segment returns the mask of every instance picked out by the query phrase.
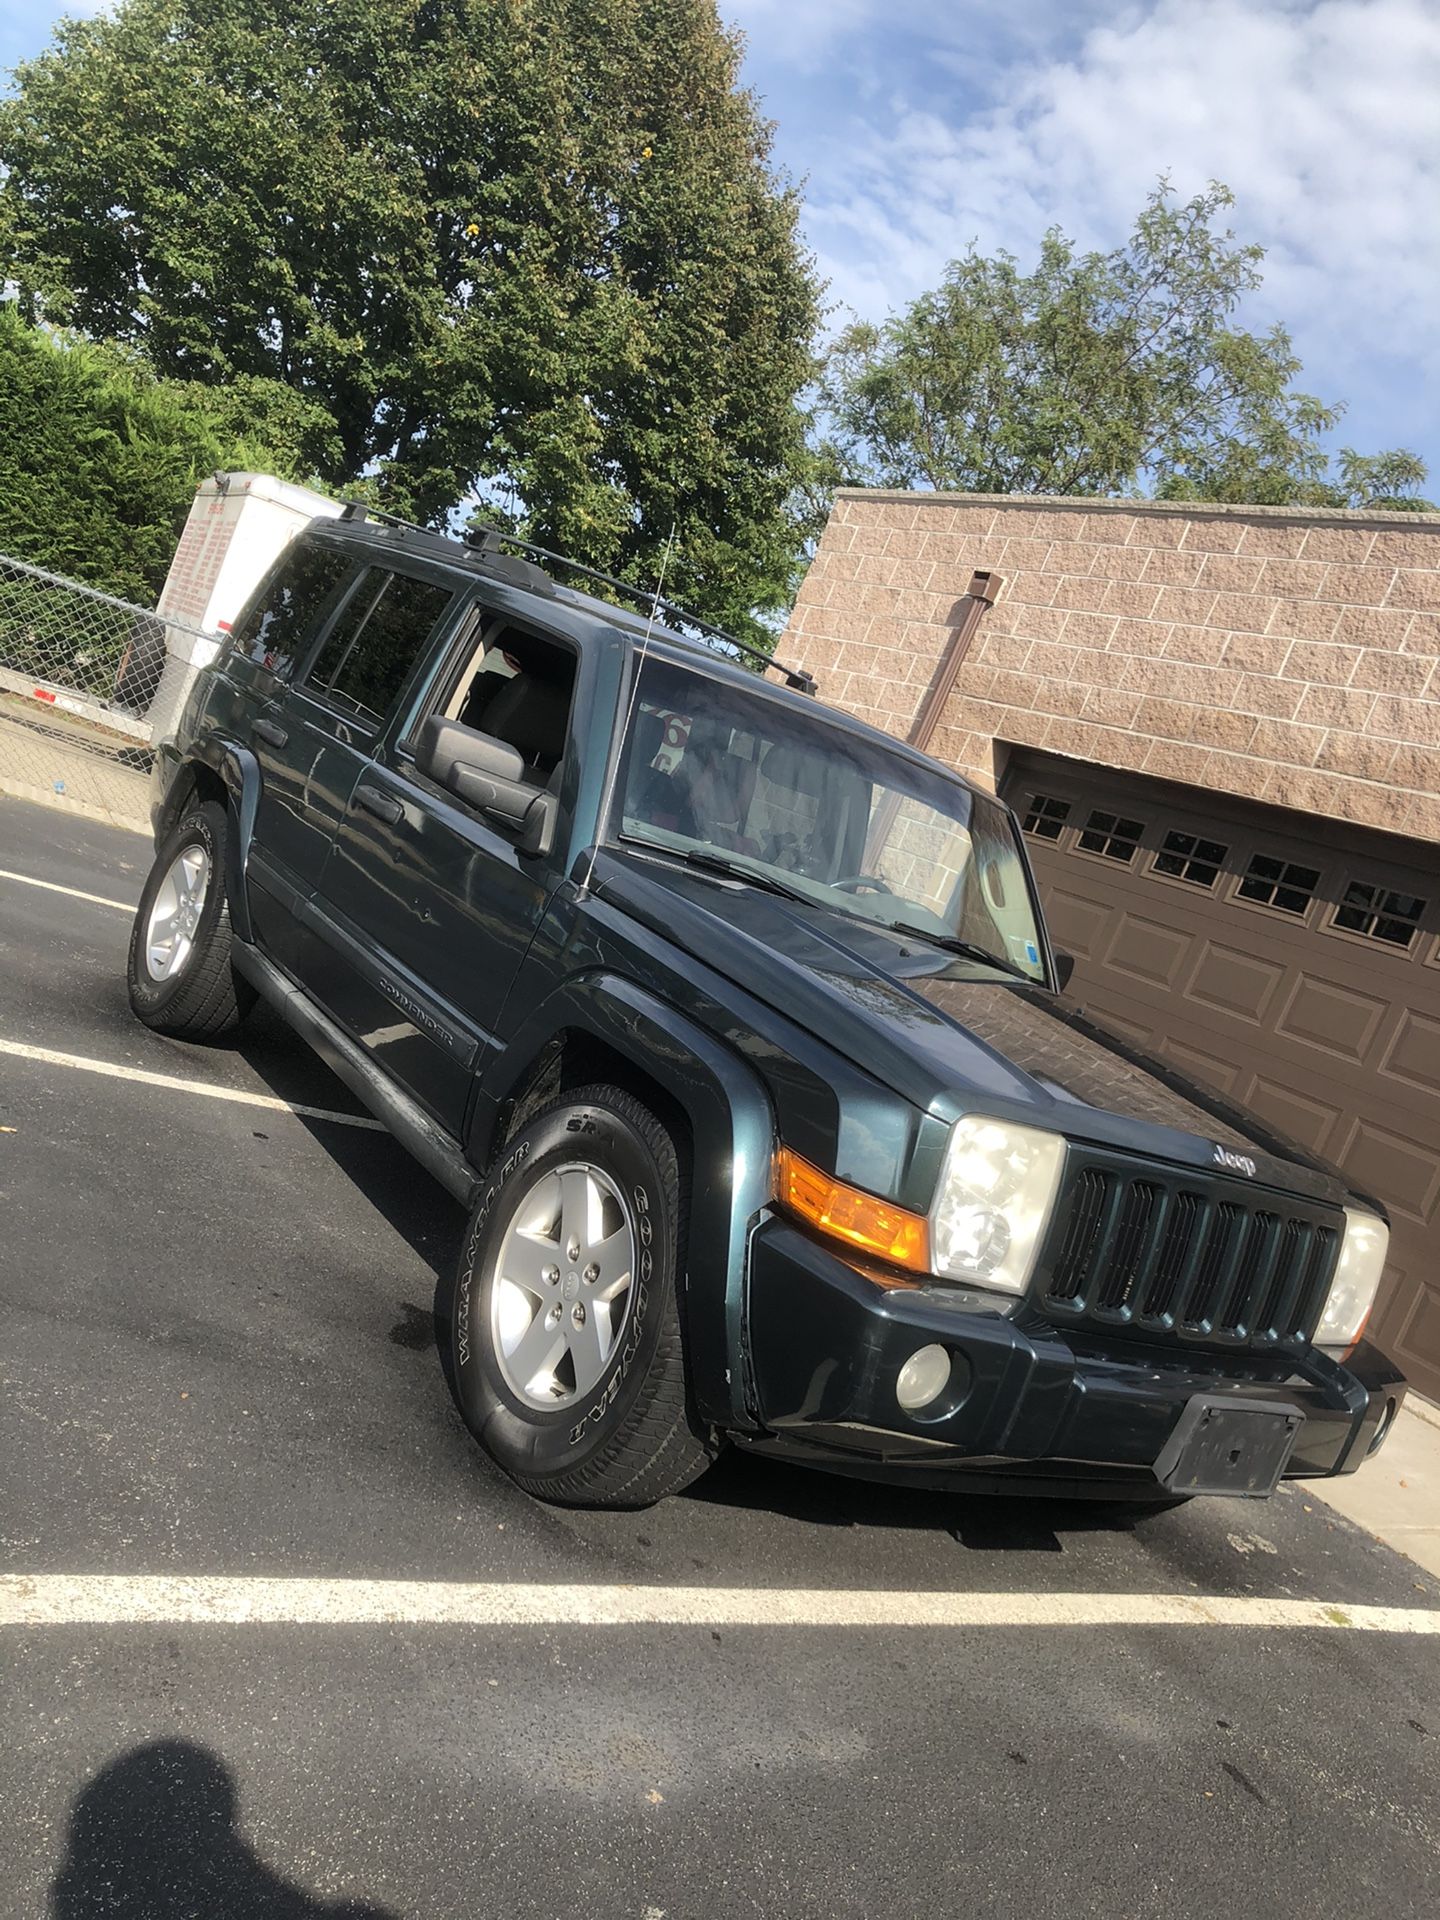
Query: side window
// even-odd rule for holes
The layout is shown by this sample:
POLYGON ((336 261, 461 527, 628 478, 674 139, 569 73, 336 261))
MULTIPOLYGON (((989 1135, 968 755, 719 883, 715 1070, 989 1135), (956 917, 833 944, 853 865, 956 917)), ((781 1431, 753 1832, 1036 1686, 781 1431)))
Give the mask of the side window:
POLYGON ((410 732, 415 736, 430 712, 437 712, 467 727, 513 746, 523 759, 525 779, 558 792, 559 771, 566 749, 578 662, 573 650, 559 642, 492 618, 473 645, 464 652, 451 675, 443 676, 415 716, 410 732))
POLYGON ((335 550, 302 538, 270 573, 232 627, 231 649, 269 672, 287 673, 305 651, 306 644, 354 568, 352 560, 335 550))
POLYGON ((394 702, 418 654, 455 596, 447 588, 406 575, 372 567, 364 574, 306 678, 310 689, 369 724, 379 725, 394 702))

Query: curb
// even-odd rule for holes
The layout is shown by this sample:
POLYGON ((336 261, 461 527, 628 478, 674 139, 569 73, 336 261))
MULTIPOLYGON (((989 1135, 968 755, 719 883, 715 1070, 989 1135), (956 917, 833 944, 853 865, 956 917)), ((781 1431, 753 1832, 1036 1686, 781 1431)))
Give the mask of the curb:
POLYGON ((1440 1407, 1409 1393, 1386 1446, 1376 1460, 1363 1463, 1357 1473, 1303 1483, 1307 1498, 1314 1498, 1361 1531, 1412 1561, 1432 1582, 1440 1579, 1440 1407))
POLYGON ((21 781, 0 772, 0 794, 29 803, 54 808, 117 829, 142 835, 148 839, 151 831, 148 820, 118 813, 99 805, 82 802, 68 795, 59 795, 46 788, 21 781))

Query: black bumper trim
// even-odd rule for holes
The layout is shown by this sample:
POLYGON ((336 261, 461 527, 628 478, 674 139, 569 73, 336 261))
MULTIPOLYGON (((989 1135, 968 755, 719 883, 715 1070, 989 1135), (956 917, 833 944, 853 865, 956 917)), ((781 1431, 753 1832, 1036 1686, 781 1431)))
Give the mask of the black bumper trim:
POLYGON ((881 1470, 918 1483, 944 1483, 977 1469, 1016 1487, 1060 1480, 1075 1490, 1159 1491, 1153 1468, 1190 1399, 1199 1394, 1299 1409, 1305 1420, 1284 1477, 1321 1477, 1355 1470, 1405 1390, 1403 1376, 1379 1350, 1362 1342, 1342 1364, 1321 1351, 1289 1356, 1151 1348, 1049 1325, 1023 1304, 1013 1316, 942 1288, 881 1287, 798 1228, 772 1217, 752 1240, 747 1307, 749 1357, 758 1414, 777 1451, 870 1473, 881 1470), (898 1371, 917 1346, 940 1343, 952 1354, 952 1382, 932 1409, 908 1415, 895 1398, 898 1371))

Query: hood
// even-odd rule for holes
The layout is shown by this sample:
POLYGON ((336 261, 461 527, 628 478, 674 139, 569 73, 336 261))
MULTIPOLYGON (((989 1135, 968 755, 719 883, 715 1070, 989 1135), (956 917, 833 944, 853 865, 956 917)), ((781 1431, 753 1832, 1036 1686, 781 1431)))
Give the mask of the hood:
POLYGON ((848 1060, 922 1109, 947 1120, 971 1110, 1057 1131, 1077 1140, 1216 1170, 1227 1169, 1222 1153, 1253 1164, 1255 1181, 1337 1202, 1347 1189, 1335 1171, 1212 1088, 1193 1082, 1040 986, 885 928, 627 849, 609 848, 597 860, 593 884, 602 897, 810 1033, 821 1035, 848 1060))

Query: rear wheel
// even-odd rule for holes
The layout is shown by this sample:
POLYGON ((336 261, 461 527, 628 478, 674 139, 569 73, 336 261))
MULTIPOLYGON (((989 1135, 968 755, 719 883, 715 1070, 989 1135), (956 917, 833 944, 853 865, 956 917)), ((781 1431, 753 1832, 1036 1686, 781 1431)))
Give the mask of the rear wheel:
POLYGON ((210 1039, 234 1029, 254 1002, 254 990, 232 971, 232 940, 224 878, 225 853, 230 824, 224 806, 208 800, 185 815, 162 843, 141 895, 129 946, 128 981, 130 1005, 138 1018, 153 1029, 184 1039, 210 1039))
POLYGON ((475 1436, 520 1485, 540 1497, 574 1505, 640 1507, 679 1490, 704 1470, 709 1456, 690 1426, 677 1291, 685 1228, 684 1194, 674 1142, 660 1121, 636 1099, 614 1087, 594 1086, 566 1096, 536 1116, 509 1141, 478 1202, 461 1261, 452 1307, 452 1354, 458 1403, 475 1436))

